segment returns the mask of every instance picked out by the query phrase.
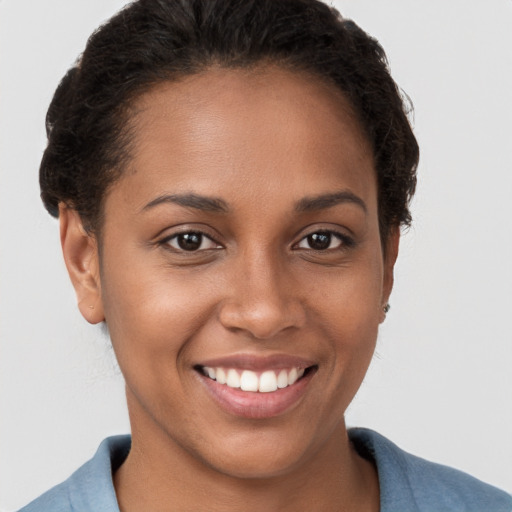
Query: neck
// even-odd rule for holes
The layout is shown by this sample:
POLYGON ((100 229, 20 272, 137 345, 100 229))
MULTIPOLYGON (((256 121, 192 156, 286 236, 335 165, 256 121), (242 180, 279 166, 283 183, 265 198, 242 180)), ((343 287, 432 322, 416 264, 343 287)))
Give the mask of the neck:
POLYGON ((185 450, 171 439, 165 432, 155 426, 132 424, 132 448, 125 462, 114 475, 114 483, 121 512, 148 510, 155 512, 165 512, 179 510, 207 510, 213 512, 232 512, 243 510, 247 512, 294 512, 298 510, 347 511, 379 511, 379 492, 377 474, 372 464, 359 456, 349 441, 344 423, 342 420, 324 445, 311 455, 305 456, 291 468, 270 476, 248 478, 226 474, 206 463, 185 450))

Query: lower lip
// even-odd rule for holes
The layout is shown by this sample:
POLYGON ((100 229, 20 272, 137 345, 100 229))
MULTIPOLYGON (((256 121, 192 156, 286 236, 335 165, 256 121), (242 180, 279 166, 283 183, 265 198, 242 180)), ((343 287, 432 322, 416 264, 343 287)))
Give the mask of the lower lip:
POLYGON ((224 384, 220 384, 216 381, 206 376, 198 374, 205 385, 210 395, 223 410, 231 414, 245 418, 260 419, 275 417, 289 410, 297 404, 304 395, 307 387, 313 376, 314 372, 310 370, 309 372, 291 386, 268 393, 243 391, 238 388, 232 388, 224 384))

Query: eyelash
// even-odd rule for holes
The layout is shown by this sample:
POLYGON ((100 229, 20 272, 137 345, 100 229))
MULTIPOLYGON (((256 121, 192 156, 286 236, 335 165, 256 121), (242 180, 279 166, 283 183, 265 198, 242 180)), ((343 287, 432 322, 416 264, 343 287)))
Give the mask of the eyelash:
MULTIPOLYGON (((353 247, 356 243, 352 238, 343 233, 332 230, 323 229, 319 229, 309 233, 301 238, 292 248, 296 250, 314 251, 316 253, 331 253, 335 251, 339 251, 353 247), (299 247, 305 241, 310 244, 314 240, 308 238, 315 236, 328 236, 328 246, 332 244, 333 238, 339 241, 339 246, 332 248, 329 247, 320 249, 312 247, 299 247)), ((222 246, 211 237, 205 233, 198 230, 192 230, 176 233, 161 240, 158 244, 177 253, 188 254, 192 254, 204 251, 209 251, 223 248, 222 246), (176 247, 172 245, 171 241, 178 241, 180 237, 192 237, 194 236, 199 237, 199 247, 188 250, 183 247, 176 247), (210 243, 215 245, 215 247, 201 248, 205 241, 209 241, 210 243)))
POLYGON ((302 242, 315 235, 328 235, 329 239, 329 246, 333 238, 338 240, 340 245, 334 248, 316 249, 312 247, 308 248, 300 248, 298 249, 311 250, 317 253, 339 251, 350 248, 354 247, 355 243, 354 239, 347 235, 333 230, 323 229, 319 229, 309 233, 303 237, 301 239, 298 243, 293 246, 295 247, 302 243, 302 242))
POLYGON ((165 238, 159 242, 159 245, 163 246, 178 253, 192 254, 195 253, 208 250, 213 250, 222 248, 222 246, 215 241, 212 237, 198 230, 191 230, 173 234, 165 238), (178 241, 180 237, 188 237, 197 236, 200 240, 198 249, 188 250, 182 247, 175 247, 170 243, 174 240, 178 241), (209 241, 217 247, 211 247, 207 249, 201 249, 201 247, 205 241, 209 241))

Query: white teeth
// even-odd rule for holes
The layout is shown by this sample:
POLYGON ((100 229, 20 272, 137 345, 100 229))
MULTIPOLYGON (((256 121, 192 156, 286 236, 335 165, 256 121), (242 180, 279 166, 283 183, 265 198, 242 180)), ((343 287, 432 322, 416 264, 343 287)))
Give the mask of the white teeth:
POLYGON ((305 369, 301 368, 299 369, 295 367, 288 370, 283 369, 278 372, 271 370, 264 371, 259 376, 256 372, 249 370, 244 370, 240 373, 235 369, 231 369, 207 367, 203 367, 203 373, 211 379, 215 380, 220 384, 224 384, 232 388, 241 388, 242 391, 267 393, 282 389, 292 385, 300 378, 304 375, 305 369))
POLYGON ((229 369, 227 373, 226 383, 229 387, 236 388, 240 388, 240 376, 239 376, 237 371, 233 369, 229 369))
POLYGON ((221 368, 217 368, 219 369, 214 370, 216 374, 215 378, 214 376, 213 378, 217 380, 220 384, 226 384, 226 375, 225 371, 221 368))
POLYGON ((240 380, 240 388, 244 391, 250 391, 254 392, 258 391, 258 377, 256 373, 245 369, 242 373, 240 380))
POLYGON ((288 372, 285 370, 281 370, 277 378, 277 384, 278 388, 284 388, 288 386, 288 372))
POLYGON ((261 392, 272 392, 278 390, 276 373, 273 371, 266 371, 261 374, 259 381, 259 385, 258 390, 261 392))

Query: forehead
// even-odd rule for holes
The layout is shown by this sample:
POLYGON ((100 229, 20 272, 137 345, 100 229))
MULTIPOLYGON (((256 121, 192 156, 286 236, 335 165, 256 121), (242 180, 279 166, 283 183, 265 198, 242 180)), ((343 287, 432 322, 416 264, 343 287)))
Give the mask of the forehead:
POLYGON ((136 100, 132 122, 134 135, 130 170, 121 181, 130 181, 125 192, 133 203, 142 204, 156 194, 193 191, 201 194, 222 196, 231 194, 229 202, 244 201, 247 193, 265 195, 261 200, 298 200, 303 196, 326 192, 326 189, 352 188, 364 196, 375 196, 375 173, 370 145, 352 108, 340 90, 315 76, 273 67, 245 70, 212 69, 176 82, 161 83, 136 100))

